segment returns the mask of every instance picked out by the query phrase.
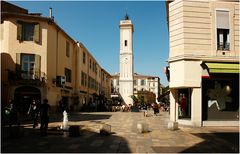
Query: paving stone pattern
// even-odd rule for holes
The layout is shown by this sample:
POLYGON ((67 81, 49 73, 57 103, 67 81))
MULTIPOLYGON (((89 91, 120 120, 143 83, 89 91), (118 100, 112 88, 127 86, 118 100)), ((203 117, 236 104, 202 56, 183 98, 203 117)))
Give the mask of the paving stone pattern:
POLYGON ((69 125, 79 125, 81 128, 81 135, 77 137, 69 137, 67 132, 63 132, 57 129, 62 123, 62 115, 52 115, 50 121, 48 135, 46 136, 40 136, 39 127, 34 129, 32 127, 31 123, 25 122, 23 126, 24 136, 20 137, 10 137, 9 126, 2 126, 2 132, 1 153, 10 152, 14 153, 19 152, 44 153, 42 152, 69 153, 79 153, 83 152, 92 153, 146 153, 191 152, 239 152, 239 127, 213 127, 193 128, 184 126, 180 126, 178 130, 172 131, 167 129, 167 124, 169 120, 169 114, 166 112, 162 112, 157 116, 144 117, 142 112, 87 112, 83 113, 75 113, 69 115, 69 125), (111 125, 111 135, 100 135, 99 133, 100 125, 104 123, 111 125), (141 134, 137 132, 137 123, 141 122, 149 125, 149 132, 141 134))

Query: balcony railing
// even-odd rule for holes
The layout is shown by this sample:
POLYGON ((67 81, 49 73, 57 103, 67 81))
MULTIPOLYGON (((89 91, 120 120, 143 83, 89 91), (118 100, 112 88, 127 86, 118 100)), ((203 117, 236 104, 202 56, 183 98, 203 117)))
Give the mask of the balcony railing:
POLYGON ((13 82, 18 81, 16 82, 23 81, 28 81, 30 80, 32 82, 37 82, 46 83, 47 76, 46 73, 38 71, 23 71, 17 72, 19 71, 13 72, 15 71, 8 70, 8 80, 11 81, 15 81, 13 82))
POLYGON ((226 44, 220 43, 218 43, 217 46, 217 50, 225 51, 229 51, 230 49, 230 43, 224 43, 226 44))

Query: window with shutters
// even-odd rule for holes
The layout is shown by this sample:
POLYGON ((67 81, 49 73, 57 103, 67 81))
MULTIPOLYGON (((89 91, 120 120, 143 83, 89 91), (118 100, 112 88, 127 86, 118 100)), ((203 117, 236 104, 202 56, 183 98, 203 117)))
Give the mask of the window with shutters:
POLYGON ((84 72, 81 72, 81 84, 83 87, 85 82, 84 81, 85 78, 84 77, 84 72))
POLYGON ((90 58, 89 66, 91 70, 92 67, 90 66, 92 66, 92 62, 90 58))
POLYGON ((86 62, 86 54, 87 53, 83 52, 83 64, 87 63, 86 62))
POLYGON ((65 68, 66 83, 67 82, 71 82, 71 70, 67 68, 65 68))
POLYGON ((70 45, 68 41, 66 41, 66 56, 69 57, 70 57, 70 45))
POLYGON ((217 50, 230 50, 230 40, 229 31, 230 33, 229 26, 229 11, 218 10, 216 11, 217 33, 217 50))
POLYGON ((40 39, 40 27, 39 23, 31 23, 20 21, 18 21, 17 24, 17 40, 22 41, 34 41, 38 43, 40 39))
POLYGON ((41 70, 40 65, 41 67, 41 60, 39 55, 31 54, 17 53, 17 72, 21 78, 26 79, 40 79, 41 70))
POLYGON ((134 80, 134 85, 137 85, 137 80, 134 80))

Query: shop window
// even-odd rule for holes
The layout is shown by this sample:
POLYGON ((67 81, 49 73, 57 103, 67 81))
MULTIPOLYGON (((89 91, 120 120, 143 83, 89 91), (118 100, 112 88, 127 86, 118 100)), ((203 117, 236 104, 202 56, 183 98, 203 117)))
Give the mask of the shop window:
POLYGON ((191 118, 191 90, 190 88, 186 88, 184 89, 179 89, 178 92, 178 118, 180 119, 184 119, 184 118, 186 119, 191 118))
POLYGON ((229 12, 227 11, 217 10, 216 12, 217 28, 217 50, 230 50, 229 28, 229 12))
POLYGON ((202 94, 203 110, 203 120, 239 120, 239 86, 238 88, 239 82, 239 77, 236 73, 236 75, 231 75, 230 74, 228 78, 224 78, 220 76, 219 77, 215 77, 215 79, 204 79, 203 82, 203 87, 202 91, 203 95, 202 94))

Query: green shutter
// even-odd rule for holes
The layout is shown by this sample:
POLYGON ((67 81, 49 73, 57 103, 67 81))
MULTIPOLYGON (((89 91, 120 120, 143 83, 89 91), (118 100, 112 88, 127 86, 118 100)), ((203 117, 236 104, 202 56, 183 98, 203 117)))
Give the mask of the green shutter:
POLYGON ((23 28, 22 24, 18 22, 17 25, 17 40, 22 41, 23 40, 22 37, 22 28, 23 28))
POLYGON ((35 70, 34 71, 36 79, 40 79, 41 75, 41 56, 39 55, 35 55, 35 70))
POLYGON ((16 73, 18 78, 20 78, 21 74, 21 53, 16 53, 16 73))
POLYGON ((34 41, 38 43, 39 43, 40 39, 40 24, 35 24, 34 27, 34 41))

